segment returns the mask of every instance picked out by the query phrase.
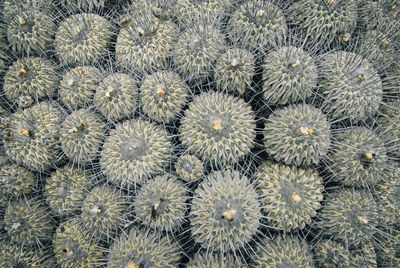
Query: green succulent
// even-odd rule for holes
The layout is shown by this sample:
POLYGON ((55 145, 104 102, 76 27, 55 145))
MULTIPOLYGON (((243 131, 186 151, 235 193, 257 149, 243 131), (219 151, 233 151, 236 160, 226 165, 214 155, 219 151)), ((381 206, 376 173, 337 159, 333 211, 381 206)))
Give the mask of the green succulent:
POLYGON ((204 172, 204 166, 201 160, 196 157, 196 156, 188 154, 186 154, 179 157, 175 165, 175 169, 177 174, 179 178, 187 182, 191 182, 195 181, 199 179, 203 176, 204 172))

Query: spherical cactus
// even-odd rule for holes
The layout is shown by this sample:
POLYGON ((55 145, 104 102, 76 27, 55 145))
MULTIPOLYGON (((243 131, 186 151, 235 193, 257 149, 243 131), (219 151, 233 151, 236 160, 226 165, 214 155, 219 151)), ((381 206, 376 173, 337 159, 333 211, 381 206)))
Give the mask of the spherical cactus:
POLYGON ((28 55, 45 53, 50 50, 56 27, 56 25, 51 17, 41 12, 33 10, 22 10, 16 14, 10 21, 7 30, 7 37, 13 51, 28 55))
POLYGON ((226 165, 226 164, 237 162, 243 157, 248 154, 253 147, 256 134, 254 129, 256 128, 255 116, 250 106, 243 99, 222 93, 208 92, 195 97, 188 110, 185 111, 185 116, 181 119, 180 136, 183 146, 193 154, 202 160, 210 163, 226 165))
POLYGON ((115 129, 111 130, 109 137, 106 138, 103 148, 102 155, 100 162, 101 168, 104 173, 112 183, 127 186, 133 183, 140 183, 144 182, 157 172, 161 172, 169 161, 172 151, 172 146, 171 139, 167 132, 159 125, 145 121, 141 119, 133 119, 117 125, 115 129))
MULTIPOLYGON (((359 247, 353 248, 350 249, 350 267, 376 268, 377 266, 377 259, 376 252, 375 252, 373 244, 370 242, 366 242, 366 243, 359 247)), ((390 266, 393 267, 395 266, 390 266)))
POLYGON ((387 150, 382 140, 374 131, 364 127, 352 127, 336 134, 332 142, 332 149, 329 158, 328 170, 332 173, 331 179, 348 186, 366 187, 374 185, 381 180, 384 180, 390 170, 387 163, 388 159, 387 150))
POLYGON ((337 52, 333 52, 323 56, 319 64, 320 78, 321 76, 320 87, 320 93, 323 100, 322 108, 331 118, 348 119, 355 121, 362 120, 373 114, 377 111, 382 100, 382 84, 379 76, 373 65, 359 55, 350 52, 341 51, 337 52))
POLYGON ((227 30, 230 40, 242 47, 254 51, 262 51, 266 48, 276 47, 285 40, 288 29, 284 15, 280 8, 273 1, 257 0, 249 0, 244 3, 234 12, 227 25, 227 30))
POLYGON ((400 18, 400 2, 397 0, 379 0, 377 1, 359 1, 359 10, 360 24, 361 28, 368 30, 378 30, 391 35, 397 35, 400 29, 400 26, 398 22, 400 18))
POLYGON ((142 17, 133 17, 135 18, 122 27, 118 36, 115 48, 116 52, 116 61, 123 67, 127 69, 134 69, 140 72, 150 72, 155 69, 168 66, 168 62, 172 54, 175 42, 179 32, 178 27, 171 21, 162 21, 155 17, 149 17, 145 15, 142 17))
POLYGON ((74 219, 61 224, 55 233, 53 241, 55 257, 57 259, 57 263, 63 268, 76 267, 84 267, 91 268, 98 267, 104 260, 105 255, 103 251, 100 247, 96 245, 96 238, 93 238, 91 234, 82 228, 81 222, 77 219, 74 219))
POLYGON ((62 149, 66 156, 74 162, 79 164, 84 163, 88 163, 94 160, 99 154, 103 142, 105 138, 106 124, 102 122, 100 118, 92 111, 85 109, 80 109, 67 116, 61 126, 60 133, 60 140, 62 149))
POLYGON ((334 240, 341 241, 349 245, 358 247, 359 245, 369 241, 373 238, 379 218, 377 206, 370 192, 363 190, 357 190, 344 188, 330 194, 320 212, 319 216, 320 220, 318 224, 324 235, 331 235, 334 240))
POLYGON ((327 46, 336 39, 338 39, 342 36, 351 36, 356 27, 357 19, 357 1, 355 0, 342 1, 334 0, 327 0, 323 1, 319 0, 302 0, 298 1, 293 1, 287 10, 289 22, 305 33, 308 38, 312 41, 318 40, 318 42, 327 46))
POLYGON ((224 51, 226 45, 225 38, 221 32, 217 29, 217 25, 209 24, 200 24, 189 27, 180 35, 175 47, 174 53, 175 53, 173 60, 182 76, 186 79, 190 81, 204 82, 211 75, 213 66, 224 51))
POLYGON ((54 223, 48 212, 48 208, 39 200, 33 199, 28 200, 24 199, 20 199, 9 203, 4 216, 4 227, 11 242, 22 244, 27 246, 31 246, 45 242, 51 241, 52 235, 53 235, 54 223))
POLYGON ((92 104, 94 95, 97 88, 102 79, 102 76, 100 72, 97 68, 89 66, 84 66, 80 67, 77 67, 70 70, 62 77, 60 84, 60 88, 58 92, 60 101, 66 105, 69 109, 74 110, 90 106, 92 104))
POLYGON ((107 19, 96 14, 81 13, 81 14, 74 15, 64 20, 58 27, 54 43, 56 53, 60 61, 72 64, 84 64, 89 65, 103 60, 107 54, 112 38, 114 30, 113 26, 107 19))
POLYGON ((222 253, 230 251, 234 251, 243 247, 249 243, 260 225, 261 213, 261 209, 257 194, 253 186, 246 176, 240 174, 238 171, 227 170, 225 171, 216 171, 207 176, 195 191, 194 197, 190 214, 190 219, 193 236, 196 242, 209 251, 219 251, 222 253))
POLYGON ((134 209, 137 220, 147 227, 160 231, 174 232, 185 222, 185 214, 187 210, 187 205, 188 195, 187 190, 182 183, 178 181, 173 177, 169 175, 164 175, 162 176, 158 176, 144 184, 138 192, 134 202, 134 209))
MULTIPOLYGON (((379 267, 386 268, 399 267, 400 263, 399 249, 400 247, 400 234, 398 230, 393 228, 389 231, 385 230, 380 237, 381 245, 376 247, 375 252, 376 250, 376 257, 377 257, 376 261, 379 267)), ((393 227, 388 227, 391 228, 393 227)))
POLYGON ((343 268, 350 267, 350 253, 348 249, 344 247, 341 243, 331 240, 325 240, 325 239, 318 242, 318 243, 314 248, 314 256, 319 266, 317 267, 326 268, 343 268))
POLYGON ((5 22, 8 22, 17 17, 17 15, 21 12, 29 10, 32 11, 37 11, 46 12, 50 11, 54 8, 54 4, 52 1, 44 0, 4 0, 1 7, 3 8, 3 17, 5 22))
POLYGON ((105 7, 106 2, 109 2, 109 0, 61 0, 61 4, 66 10, 71 11, 78 13, 83 11, 88 12, 95 12, 93 11, 104 9, 105 7))
POLYGON ((247 91, 245 90, 252 86, 251 85, 253 78, 255 74, 255 58, 252 53, 246 50, 237 48, 231 48, 226 51, 217 61, 215 68, 214 79, 219 89, 227 92, 234 93, 236 92, 242 95, 247 91))
POLYGON ((150 118, 160 122, 170 122, 172 119, 177 117, 179 113, 186 104, 190 93, 189 91, 189 87, 180 77, 177 73, 170 71, 159 71, 145 77, 140 89, 140 97, 142 109, 150 118))
POLYGON ((266 215, 266 219, 271 226, 289 232, 297 228, 302 229, 311 222, 312 218, 317 214, 317 211, 321 206, 323 187, 322 181, 317 172, 311 169, 305 169, 277 164, 266 162, 259 167, 256 177, 258 185, 257 190, 260 196, 260 201, 263 211, 266 215))
POLYGON ((2 197, 6 197, 14 199, 20 197, 24 197, 22 196, 28 195, 36 191, 38 187, 36 178, 34 174, 30 171, 23 167, 19 166, 15 164, 8 164, 0 167, 0 194, 2 197))
POLYGON ((52 253, 51 248, 47 247, 41 248, 40 249, 22 245, 15 243, 10 243, 6 239, 0 246, 0 267, 17 267, 48 268, 54 268, 54 262, 52 258, 52 253))
POLYGON ((3 137, 5 151, 10 159, 33 170, 44 170, 49 168, 57 163, 59 152, 58 138, 59 136, 59 127, 61 123, 62 114, 60 110, 55 104, 48 102, 42 102, 32 107, 24 110, 19 110, 6 119, 5 126, 3 130, 4 136, 3 137))
POLYGON ((298 101, 302 101, 311 96, 317 84, 318 71, 317 66, 312 57, 306 52, 302 48, 298 48, 293 46, 285 46, 269 53, 264 60, 263 69, 263 85, 264 97, 268 104, 282 104, 293 103, 298 101))
POLYGON ((133 116, 137 107, 137 101, 138 91, 137 82, 133 76, 121 73, 114 73, 104 78, 104 80, 99 85, 94 96, 94 104, 97 110, 98 110, 108 119, 114 121, 122 120, 133 116))
POLYGON ((312 258, 312 254, 309 250, 308 246, 306 242, 301 240, 297 237, 276 235, 273 239, 264 238, 259 245, 256 252, 252 258, 254 265, 251 267, 290 267, 313 268, 314 266, 312 258))
POLYGON ((128 210, 127 207, 127 199, 120 190, 104 185, 96 187, 88 194, 83 202, 81 210, 82 212, 81 216, 83 227, 90 233, 98 238, 103 238, 108 239, 127 223, 128 210))
MULTIPOLYGON (((377 119, 378 125, 376 130, 380 138, 384 141, 387 148, 389 154, 393 155, 396 157, 400 157, 400 113, 398 108, 400 104, 400 100, 396 98, 390 98, 390 100, 381 106, 379 113, 379 117, 377 119)), ((399 82, 395 82, 396 86, 400 86, 400 79, 399 82)), ((400 78, 400 71, 399 73, 399 80, 400 78)))
POLYGON ((201 160, 196 157, 196 156, 188 154, 186 154, 179 157, 175 165, 175 170, 179 178, 187 182, 192 182, 197 180, 201 178, 201 177, 204 173, 204 166, 201 160))
POLYGON ((113 245, 108 256, 108 260, 107 267, 111 268, 128 267, 178 267, 179 263, 181 250, 178 243, 166 237, 162 237, 155 233, 148 230, 141 230, 134 226, 133 226, 129 233, 129 234, 123 232, 118 240, 113 245))
POLYGON ((288 165, 293 164, 298 166, 303 165, 308 166, 312 164, 318 164, 323 157, 327 154, 331 143, 330 124, 325 115, 318 109, 306 104, 298 104, 275 110, 266 121, 264 133, 264 142, 266 151, 274 157, 277 161, 281 161, 288 165))
POLYGON ((187 268, 199 268, 220 267, 224 267, 237 268, 246 267, 245 263, 240 259, 239 255, 234 254, 229 252, 224 254, 220 252, 214 252, 203 250, 199 250, 195 255, 190 261, 187 265, 187 268))
POLYGON ((3 87, 5 95, 11 101, 17 102, 20 107, 23 108, 30 106, 33 102, 46 97, 51 97, 57 89, 59 84, 59 77, 55 66, 51 61, 44 58, 30 57, 26 58, 23 58, 16 61, 9 68, 4 78, 4 87, 3 87))
POLYGON ((82 203, 91 189, 92 184, 90 176, 84 171, 70 166, 66 166, 53 172, 49 178, 46 179, 45 192, 46 199, 50 207, 57 215, 69 217, 78 214, 81 210, 82 203))

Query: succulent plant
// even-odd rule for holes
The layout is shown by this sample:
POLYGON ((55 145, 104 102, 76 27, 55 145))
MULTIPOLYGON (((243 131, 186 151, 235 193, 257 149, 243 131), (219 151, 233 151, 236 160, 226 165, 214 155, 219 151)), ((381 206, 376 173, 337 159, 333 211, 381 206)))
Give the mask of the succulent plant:
POLYGON ((216 171, 207 176, 195 191, 194 197, 190 213, 190 220, 192 233, 195 241, 208 251, 219 251, 223 253, 231 251, 235 251, 247 245, 252 239, 260 225, 261 213, 261 209, 257 193, 247 177, 234 170, 227 170, 223 171, 216 171))
POLYGON ((169 175, 164 175, 162 176, 158 176, 144 184, 137 194, 134 204, 134 210, 137 220, 147 227, 160 231, 175 232, 185 221, 187 207, 187 203, 189 197, 185 186, 174 177, 169 175))
POLYGON ((204 250, 199 250, 194 256, 187 265, 187 268, 197 268, 220 267, 225 267, 236 268, 245 267, 245 265, 238 255, 235 255, 235 253, 229 253, 231 252, 225 253, 208 251, 204 250))
POLYGON ((312 218, 316 216, 318 210, 321 206, 323 188, 322 181, 317 172, 311 169, 305 169, 277 164, 270 162, 265 162, 259 168, 256 174, 257 184, 257 191, 260 197, 260 202, 268 224, 279 229, 289 232, 297 228, 302 229, 311 222, 312 218))
MULTIPOLYGON (((398 109, 400 104, 400 100, 396 98, 390 98, 390 100, 381 106, 379 113, 379 117, 377 118, 378 124, 376 131, 380 138, 384 141, 389 154, 391 154, 397 157, 400 157, 400 113, 398 109)), ((400 87, 400 75, 399 77, 399 81, 394 83, 400 87)), ((397 89, 392 88, 394 92, 397 89)))
POLYGON ((317 66, 313 58, 305 51, 301 48, 290 46, 284 46, 271 52, 265 57, 263 67, 263 85, 264 97, 267 103, 274 104, 281 104, 294 103, 300 101, 304 101, 311 96, 317 84, 318 72, 317 66))
POLYGON ((217 61, 215 68, 214 79, 220 90, 232 93, 236 92, 242 95, 246 92, 246 89, 250 88, 253 78, 255 74, 255 58, 252 53, 246 50, 237 48, 228 49, 217 61))
POLYGON ((63 268, 76 267, 84 267, 91 268, 98 267, 104 261, 105 253, 97 244, 96 238, 93 238, 91 234, 83 228, 78 218, 70 221, 63 222, 58 228, 54 236, 53 242, 55 257, 57 259, 57 263, 63 268))
POLYGON ((387 150, 383 141, 374 131, 368 128, 355 126, 339 132, 335 135, 332 141, 332 149, 329 158, 328 170, 332 173, 331 180, 336 181, 348 186, 366 187, 369 185, 374 185, 385 178, 389 174, 390 168, 386 161, 388 161, 387 150))
POLYGON ((299 238, 295 236, 288 236, 277 235, 271 239, 265 237, 260 243, 257 248, 256 253, 252 256, 252 260, 254 264, 252 267, 289 267, 310 268, 314 267, 312 258, 312 254, 309 250, 307 243, 299 238))
POLYGON ((297 104, 275 110, 266 120, 264 132, 264 143, 267 153, 271 154, 275 159, 288 165, 293 164, 298 166, 303 165, 308 166, 312 164, 318 164, 321 160, 328 152, 331 143, 330 124, 328 120, 321 110, 306 104, 297 104))
POLYGON ((37 180, 34 174, 30 171, 23 167, 19 166, 15 164, 8 164, 0 167, 0 196, 7 197, 15 199, 26 195, 27 196, 32 193, 38 190, 37 180))
POLYGON ((107 267, 113 268, 122 267, 178 267, 181 250, 179 244, 175 241, 172 240, 167 237, 162 237, 155 233, 148 230, 140 230, 134 225, 129 232, 129 234, 123 232, 118 240, 113 245, 108 256, 108 260, 107 267))
POLYGON ((55 103, 48 102, 41 102, 33 106, 24 110, 19 110, 7 118, 3 129, 3 138, 5 151, 10 159, 27 167, 32 170, 46 170, 57 163, 59 151, 58 139, 59 135, 59 127, 61 123, 62 113, 55 103))
POLYGON ((143 110, 150 118, 160 122, 168 122, 177 117, 179 113, 187 103, 187 100, 190 94, 189 87, 176 72, 168 71, 158 71, 146 76, 140 87, 140 96, 141 106, 143 110))
POLYGON ((350 254, 349 250, 340 243, 333 240, 328 240, 324 239, 315 246, 313 250, 315 259, 319 266, 317 267, 326 268, 345 268, 350 266, 350 254))
POLYGON ((358 267, 373 268, 377 267, 377 257, 374 248, 373 244, 370 242, 368 242, 359 247, 351 248, 350 251, 350 267, 358 267))
POLYGON ((4 0, 1 7, 3 8, 3 17, 5 22, 7 22, 11 20, 16 18, 19 13, 25 11, 29 10, 32 11, 38 11, 46 13, 55 7, 53 1, 45 0, 4 0))
POLYGON ((122 120, 133 116, 137 107, 137 99, 138 91, 137 82, 132 75, 121 73, 112 73, 103 79, 97 88, 94 97, 94 104, 97 110, 98 110, 108 119, 114 121, 122 120))
POLYGON ((184 154, 186 155, 181 155, 177 160, 175 167, 176 172, 179 178, 187 182, 192 182, 197 180, 201 178, 201 177, 204 173, 204 166, 201 160, 196 157, 196 156, 188 154, 184 154))
POLYGON ((366 190, 357 190, 344 188, 330 194, 320 212, 319 216, 320 220, 318 224, 324 235, 331 235, 334 240, 341 241, 351 246, 358 247, 364 243, 369 242, 374 236, 379 219, 378 208, 370 192, 366 190))
POLYGON ((228 22, 227 29, 228 35, 231 41, 238 45, 251 51, 263 51, 277 46, 283 42, 287 35, 288 29, 285 17, 280 7, 276 3, 280 1, 248 0, 239 6, 228 22))
POLYGON ((66 156, 74 162, 80 164, 92 161, 98 156, 104 140, 105 139, 106 125, 94 112, 86 109, 80 109, 67 116, 61 125, 60 134, 60 140, 62 149, 66 156))
POLYGON ((254 145, 253 141, 255 137, 255 116, 250 106, 243 99, 222 93, 212 92, 207 92, 196 96, 185 112, 185 116, 181 120, 181 125, 179 129, 180 135, 180 139, 184 147, 188 149, 192 154, 209 163, 212 163, 225 165, 233 162, 237 162, 246 155, 249 154, 254 145))
POLYGON ((4 77, 4 84, 3 88, 5 95, 8 99, 17 103, 22 108, 31 106, 34 102, 46 97, 52 97, 54 93, 57 89, 59 84, 59 79, 56 67, 51 61, 45 58, 33 57, 29 57, 25 58, 22 58, 14 62, 12 66, 10 66, 4 77))
POLYGON ((44 250, 36 250, 29 247, 25 247, 15 243, 9 243, 6 241, 0 245, 0 267, 21 267, 44 268, 51 268, 46 261, 46 255, 52 255, 44 250))
POLYGON ((116 128, 110 131, 110 135, 106 139, 103 148, 100 164, 103 172, 111 182, 118 185, 127 186, 132 183, 142 183, 149 179, 152 175, 162 171, 164 167, 169 161, 172 151, 172 145, 170 137, 162 127, 156 124, 145 121, 141 119, 133 119, 117 125, 116 128))
POLYGON ((400 2, 397 0, 388 0, 368 1, 364 0, 359 2, 359 9, 360 25, 363 29, 370 30, 378 30, 397 37, 399 32, 400 26, 398 22, 400 18, 400 2))
MULTIPOLYGON (((380 236, 381 245, 375 247, 376 259, 370 261, 372 264, 377 263, 379 267, 385 268, 398 267, 400 264, 399 247, 400 249, 400 234, 398 229, 393 229, 389 226, 389 230, 380 230, 382 233, 381 238, 380 236)), ((373 257, 375 255, 371 254, 373 257)))
POLYGON ((71 166, 65 166, 53 172, 50 177, 46 179, 45 192, 46 200, 53 212, 60 216, 69 217, 78 214, 81 210, 82 205, 84 200, 90 191, 92 186, 91 178, 87 172, 71 166))
POLYGON ((81 13, 66 18, 58 27, 55 37, 54 43, 55 51, 60 61, 73 65, 80 64, 86 65, 96 63, 104 59, 104 58, 108 53, 114 31, 113 25, 105 18, 97 14, 81 13))
POLYGON ((340 51, 330 53, 322 57, 319 63, 320 81, 320 93, 323 100, 322 110, 332 118, 345 119, 349 119, 353 121, 363 120, 372 115, 377 111, 382 100, 382 84, 379 76, 376 70, 371 63, 359 55, 351 52, 340 51))
POLYGON ((65 74, 64 74, 60 83, 60 87, 58 93, 60 101, 65 104, 68 108, 72 110, 76 110, 81 108, 85 108, 92 105, 95 92, 98 86, 102 79, 101 71, 98 68, 90 66, 82 66, 71 69, 65 74))

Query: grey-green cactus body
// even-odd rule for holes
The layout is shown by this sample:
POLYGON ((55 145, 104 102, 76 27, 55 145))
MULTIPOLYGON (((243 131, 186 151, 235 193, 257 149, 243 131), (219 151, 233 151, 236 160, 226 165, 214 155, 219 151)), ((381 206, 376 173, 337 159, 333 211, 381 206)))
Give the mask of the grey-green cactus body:
POLYGON ((137 183, 141 184, 147 180, 153 175, 164 170, 165 166, 169 161, 172 151, 172 146, 171 139, 167 132, 159 125, 145 121, 141 119, 133 119, 117 125, 115 130, 111 130, 109 137, 107 137, 104 144, 100 163, 102 171, 112 183, 127 186, 133 183, 137 183))
POLYGON ((324 239, 319 241, 317 245, 313 248, 315 259, 319 266, 317 267, 326 268, 345 268, 350 266, 350 251, 339 242, 332 240, 328 240, 324 239))
POLYGON ((150 118, 160 122, 168 122, 177 117, 179 113, 187 103, 190 92, 190 88, 189 87, 176 72, 168 71, 159 71, 146 76, 140 88, 140 96, 141 106, 143 110, 150 118))
POLYGON ((313 58, 301 48, 290 46, 285 46, 269 53, 264 60, 263 69, 263 85, 264 97, 268 104, 282 104, 293 103, 299 101, 304 101, 311 96, 317 84, 318 72, 317 66, 313 58))
POLYGON ((240 255, 229 252, 227 253, 215 252, 203 250, 199 250, 194 256, 187 265, 188 268, 198 268, 219 267, 223 267, 238 268, 246 266, 244 262, 240 259, 240 255))
POLYGON ((3 198, 8 197, 13 199, 21 197, 26 196, 36 191, 38 187, 36 178, 34 174, 30 171, 23 167, 19 166, 15 164, 8 164, 0 167, 0 194, 3 198))
POLYGON ((106 135, 106 124, 92 111, 85 109, 80 109, 67 116, 61 126, 60 133, 60 140, 62 149, 66 156, 74 162, 80 164, 87 163, 93 161, 96 157, 100 155, 99 153, 106 135))
POLYGON ((264 133, 264 142, 266 151, 274 157, 277 161, 281 161, 288 165, 293 164, 298 166, 303 165, 308 166, 312 164, 318 164, 321 160, 328 152, 331 142, 330 123, 324 114, 319 109, 306 104, 297 104, 278 109, 271 114, 266 121, 264 133))
POLYGON ((185 112, 185 116, 181 119, 180 134, 180 139, 184 147, 188 149, 192 154, 209 163, 219 164, 224 165, 237 162, 243 157, 248 154, 254 146, 255 130, 256 125, 255 116, 250 106, 243 99, 222 93, 208 92, 196 96, 185 112))
POLYGON ((58 27, 54 42, 55 51, 60 61, 74 65, 79 64, 88 65, 102 61, 107 55, 111 42, 114 31, 113 25, 105 18, 96 14, 82 13, 66 18, 58 27))
POLYGON ((260 166, 256 176, 258 186, 257 190, 260 197, 260 202, 268 224, 279 229, 289 232, 295 229, 303 229, 306 225, 311 223, 312 218, 316 216, 318 210, 321 206, 323 187, 322 180, 317 173, 311 169, 305 169, 277 164, 270 162, 266 162, 260 166))
POLYGON ((190 214, 190 220, 192 233, 196 242, 209 251, 216 251, 225 252, 234 251, 241 248, 249 243, 257 232, 257 230, 260 225, 261 213, 261 209, 257 194, 253 186, 246 176, 242 175, 237 171, 227 170, 222 171, 216 171, 207 176, 195 191, 195 193, 190 214))
POLYGON ((197 180, 201 178, 201 177, 204 173, 205 169, 203 164, 201 160, 196 157, 196 156, 188 154, 186 154, 179 157, 175 165, 175 169, 177 174, 179 178, 187 182, 192 182, 197 180))
POLYGON ((80 169, 70 166, 66 166, 53 172, 49 178, 46 179, 45 192, 46 199, 51 209, 58 215, 68 217, 78 214, 81 210, 82 204, 91 189, 92 185, 91 179, 88 173, 80 169))

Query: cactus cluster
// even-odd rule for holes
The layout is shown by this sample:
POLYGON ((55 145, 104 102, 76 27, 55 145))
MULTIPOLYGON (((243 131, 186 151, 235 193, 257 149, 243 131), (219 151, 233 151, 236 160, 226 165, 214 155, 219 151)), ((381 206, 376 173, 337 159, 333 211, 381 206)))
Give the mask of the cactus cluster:
POLYGON ((209 267, 368 267, 399 268, 400 222, 400 0, 82 0, 1 0, 0 8, 0 267, 90 268, 209 267))

